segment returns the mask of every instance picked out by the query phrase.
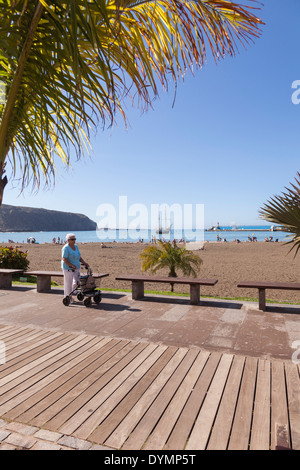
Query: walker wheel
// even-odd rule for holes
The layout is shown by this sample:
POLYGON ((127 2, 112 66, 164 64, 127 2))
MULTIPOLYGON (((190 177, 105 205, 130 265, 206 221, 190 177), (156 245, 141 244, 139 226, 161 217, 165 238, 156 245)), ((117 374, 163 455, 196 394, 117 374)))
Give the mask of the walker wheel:
POLYGON ((86 307, 90 307, 91 305, 91 298, 89 297, 84 300, 84 304, 86 307))
POLYGON ((65 306, 69 306, 70 304, 70 298, 71 297, 67 296, 63 298, 63 303, 65 306))
POLYGON ((77 298, 80 302, 81 301, 84 299, 84 296, 81 292, 77 294, 77 298))
POLYGON ((93 299, 96 304, 100 303, 102 299, 101 294, 101 292, 97 292, 94 296, 93 299))

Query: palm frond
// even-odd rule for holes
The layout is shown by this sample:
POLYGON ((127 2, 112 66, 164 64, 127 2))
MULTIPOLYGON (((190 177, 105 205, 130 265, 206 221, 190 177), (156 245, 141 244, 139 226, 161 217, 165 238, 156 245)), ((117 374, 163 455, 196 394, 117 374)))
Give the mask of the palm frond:
POLYGON ((203 67, 209 50, 216 61, 227 55, 236 55, 239 43, 245 46, 259 36, 262 22, 255 14, 256 1, 249 0, 251 6, 245 7, 228 1, 201 0, 72 0, 65 2, 58 0, 3 0, 0 4, 0 76, 6 88, 6 100, 0 107, 0 167, 9 158, 14 175, 20 167, 24 186, 31 180, 39 185, 42 178, 50 182, 56 173, 56 160, 62 160, 66 166, 70 165, 72 151, 78 159, 87 152, 90 130, 100 125, 112 125, 119 114, 126 121, 124 102, 128 96, 134 101, 136 96, 140 107, 147 109, 162 85, 167 89, 169 80, 176 81, 195 66, 203 67))
POLYGON ((292 187, 290 188, 285 188, 286 191, 279 195, 274 196, 268 201, 264 205, 259 212, 260 218, 279 225, 283 227, 285 231, 291 234, 290 240, 287 241, 286 244, 292 244, 290 251, 295 250, 295 257, 300 249, 300 179, 300 174, 298 171, 296 179, 295 177, 296 184, 290 183, 292 187))
POLYGON ((169 268, 169 276, 176 277, 177 275, 176 270, 181 270, 185 276, 191 276, 196 277, 202 263, 201 258, 192 251, 185 248, 186 247, 180 248, 179 246, 168 241, 164 241, 158 240, 158 246, 154 245, 149 247, 146 247, 140 255, 140 259, 142 259, 142 267, 143 271, 149 271, 155 274, 159 269, 169 268))

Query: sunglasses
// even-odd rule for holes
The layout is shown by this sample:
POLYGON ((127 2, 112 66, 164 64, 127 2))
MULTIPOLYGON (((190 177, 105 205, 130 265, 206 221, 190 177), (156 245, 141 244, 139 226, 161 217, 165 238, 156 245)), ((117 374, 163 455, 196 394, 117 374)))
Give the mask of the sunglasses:
POLYGON ((68 240, 70 241, 71 240, 76 240, 76 238, 69 238, 68 240))

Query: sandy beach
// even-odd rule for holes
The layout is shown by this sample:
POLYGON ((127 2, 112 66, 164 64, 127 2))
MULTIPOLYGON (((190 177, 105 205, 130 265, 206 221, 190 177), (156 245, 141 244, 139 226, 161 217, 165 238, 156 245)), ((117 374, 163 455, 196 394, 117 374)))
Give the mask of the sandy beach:
MULTIPOLYGON (((233 242, 221 243, 206 242, 204 250, 194 251, 202 258, 203 262, 198 277, 211 278, 218 278, 218 283, 213 287, 201 287, 201 294, 205 295, 229 298, 236 297, 257 297, 257 290, 236 288, 239 281, 255 280, 300 282, 300 254, 294 259, 294 252, 288 254, 290 247, 281 242, 277 243, 255 242, 243 242, 238 244, 233 242)), ((147 244, 137 243, 109 243, 106 248, 101 248, 101 243, 79 243, 78 245, 84 260, 88 262, 94 272, 108 272, 109 276, 101 281, 101 287, 114 289, 131 288, 131 283, 123 281, 116 281, 115 277, 124 274, 142 274, 141 263, 139 256, 147 244)), ((24 244, 21 249, 28 252, 29 270, 60 270, 61 245, 47 244, 24 244)), ((296 291, 276 291, 269 290, 266 297, 280 301, 300 302, 300 293, 296 291)), ((169 291, 169 284, 149 284, 144 288, 162 291, 169 291)), ((176 292, 188 292, 188 287, 179 285, 174 287, 176 292)), ((167 275, 167 271, 161 271, 160 275, 167 275)), ((57 279, 60 283, 62 279, 57 279)))

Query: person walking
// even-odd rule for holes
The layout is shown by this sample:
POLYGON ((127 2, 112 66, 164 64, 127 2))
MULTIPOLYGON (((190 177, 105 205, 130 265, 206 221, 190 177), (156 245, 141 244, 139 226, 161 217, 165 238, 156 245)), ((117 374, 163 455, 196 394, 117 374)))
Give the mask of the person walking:
POLYGON ((64 277, 64 297, 69 296, 70 294, 77 286, 80 274, 80 263, 84 264, 87 269, 89 266, 82 258, 78 247, 75 243, 76 241, 76 237, 74 233, 70 233, 66 235, 66 243, 62 249, 62 257, 61 266, 63 271, 64 277))

